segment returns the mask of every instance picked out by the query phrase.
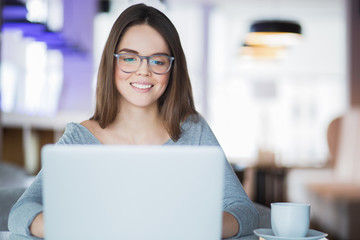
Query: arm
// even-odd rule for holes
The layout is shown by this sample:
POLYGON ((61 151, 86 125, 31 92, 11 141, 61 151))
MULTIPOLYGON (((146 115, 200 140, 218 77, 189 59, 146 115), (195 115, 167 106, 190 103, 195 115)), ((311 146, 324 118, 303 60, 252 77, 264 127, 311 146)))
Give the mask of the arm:
POLYGON ((259 219, 259 214, 255 207, 251 201, 248 197, 241 184, 235 174, 229 163, 226 160, 225 165, 225 177, 223 203, 223 207, 224 211, 231 215, 235 219, 238 224, 238 228, 234 227, 233 221, 226 221, 226 219, 223 219, 223 225, 230 225, 230 229, 237 229, 236 234, 232 235, 236 238, 246 235, 253 234, 253 230, 258 227, 259 219))
MULTIPOLYGON (((235 238, 238 238, 245 235, 253 234, 253 230, 258 227, 259 219, 259 214, 253 203, 248 197, 234 171, 225 157, 224 166, 224 185, 223 208, 224 212, 225 212, 223 220, 223 237, 231 236, 235 238)), ((202 127, 199 141, 200 145, 211 145, 220 146, 212 131, 204 119, 201 122, 202 127)))
POLYGON ((31 185, 23 194, 15 204, 12 208, 9 215, 8 226, 9 230, 14 233, 26 236, 31 236, 32 234, 30 230, 30 225, 36 217, 43 211, 42 196, 42 171, 37 175, 34 181, 31 185))
MULTIPOLYGON (((15 204, 12 208, 9 215, 8 227, 11 232, 25 236, 43 236, 44 233, 43 216, 42 183, 42 169, 31 185, 23 194, 20 198, 15 204)), ((63 136, 59 140, 56 144, 76 144, 97 143, 95 139, 89 139, 89 132, 87 132, 85 128, 74 124, 67 125, 67 127, 63 136)))

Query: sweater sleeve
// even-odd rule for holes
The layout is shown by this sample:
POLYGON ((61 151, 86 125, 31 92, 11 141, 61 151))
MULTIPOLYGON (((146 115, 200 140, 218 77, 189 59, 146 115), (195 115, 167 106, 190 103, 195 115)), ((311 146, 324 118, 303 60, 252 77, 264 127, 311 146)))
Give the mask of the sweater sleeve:
POLYGON ((31 185, 22 195, 12 208, 9 214, 8 227, 11 232, 14 233, 26 236, 31 236, 29 228, 34 219, 37 215, 43 211, 42 196, 42 172, 41 170, 31 185))
MULTIPOLYGON (((239 225, 239 231, 237 235, 232 238, 238 238, 242 236, 252 234, 254 229, 258 228, 259 220, 259 214, 257 210, 252 202, 249 198, 244 190, 242 185, 237 177, 228 161, 225 159, 224 186, 223 207, 224 211, 231 213, 238 221, 239 225)), ((207 123, 203 119, 199 122, 202 122, 201 132, 200 145, 219 145, 218 141, 207 123)))
MULTIPOLYGON (((26 190, 14 205, 11 210, 9 214, 8 227, 11 232, 29 237, 32 236, 29 228, 34 219, 37 215, 43 211, 42 186, 42 178, 43 174, 41 170, 33 182, 26 190)), ((90 139, 90 136, 86 137, 86 139, 80 139, 80 137, 85 138, 83 137, 87 135, 80 132, 86 130, 77 125, 72 123, 73 124, 68 124, 66 129, 63 135, 56 144, 74 144, 91 142, 91 141, 95 143, 96 139, 90 139)))

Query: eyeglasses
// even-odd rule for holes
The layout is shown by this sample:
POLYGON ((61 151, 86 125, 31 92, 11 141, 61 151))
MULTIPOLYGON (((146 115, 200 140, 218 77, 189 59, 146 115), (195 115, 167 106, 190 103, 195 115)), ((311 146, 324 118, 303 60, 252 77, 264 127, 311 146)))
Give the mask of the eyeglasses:
POLYGON ((158 54, 149 56, 141 56, 137 54, 133 53, 125 53, 117 54, 115 53, 114 55, 117 59, 117 63, 121 71, 128 73, 136 72, 140 67, 142 63, 143 59, 146 59, 149 68, 153 73, 161 75, 162 74, 166 74, 170 69, 171 68, 174 57, 162 54, 158 54))

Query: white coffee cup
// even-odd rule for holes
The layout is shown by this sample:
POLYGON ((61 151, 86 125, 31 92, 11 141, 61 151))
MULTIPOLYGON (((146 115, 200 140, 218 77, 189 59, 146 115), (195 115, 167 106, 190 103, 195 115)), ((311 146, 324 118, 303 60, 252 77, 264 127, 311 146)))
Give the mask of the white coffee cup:
POLYGON ((307 233, 309 229, 310 221, 310 204, 305 203, 278 202, 280 203, 271 203, 271 222, 272 230, 275 236, 284 237, 306 237, 307 233))

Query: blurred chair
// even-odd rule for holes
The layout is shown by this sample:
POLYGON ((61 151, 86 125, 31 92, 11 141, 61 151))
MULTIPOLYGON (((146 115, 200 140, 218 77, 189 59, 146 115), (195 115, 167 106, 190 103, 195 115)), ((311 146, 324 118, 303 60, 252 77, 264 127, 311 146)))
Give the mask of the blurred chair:
POLYGON ((327 141, 330 155, 329 157, 328 164, 330 167, 334 167, 336 162, 336 157, 338 153, 338 149, 340 134, 340 128, 342 124, 342 122, 343 116, 339 116, 331 121, 328 127, 327 132, 327 141))
POLYGON ((339 116, 331 121, 328 127, 327 132, 327 141, 329 149, 329 154, 328 159, 325 165, 321 167, 317 168, 316 167, 310 168, 299 168, 287 169, 287 175, 286 186, 287 200, 293 202, 309 202, 310 198, 307 187, 308 183, 328 183, 332 179, 336 178, 336 166, 339 140, 340 136, 340 130, 343 116, 339 116))
POLYGON ((336 181, 347 183, 351 183, 360 184, 360 175, 357 173, 360 169, 360 107, 356 107, 358 108, 353 108, 344 115, 339 123, 339 127, 338 142, 334 141, 336 145, 334 146, 330 146, 330 151, 334 152, 336 160, 335 167, 335 177, 336 181))
POLYGON ((357 239, 360 235, 360 229, 357 225, 360 220, 360 174, 358 173, 360 170, 360 108, 356 107, 351 109, 341 116, 333 120, 329 125, 327 135, 329 150, 331 156, 327 168, 323 169, 295 169, 289 172, 288 177, 288 189, 289 193, 298 191, 298 195, 294 194, 289 194, 289 201, 306 201, 311 203, 311 217, 312 225, 328 233, 337 239, 357 239))
POLYGON ((351 109, 347 112, 338 120, 332 122, 329 127, 328 141, 330 153, 334 154, 335 158, 334 167, 334 176, 325 183, 309 183, 307 187, 313 209, 313 222, 320 227, 327 231, 338 239, 358 239, 360 235, 360 229, 358 226, 360 219, 360 126, 360 107, 356 107, 351 109))

